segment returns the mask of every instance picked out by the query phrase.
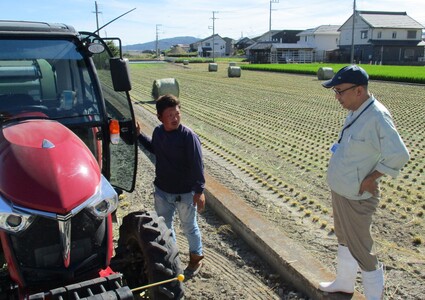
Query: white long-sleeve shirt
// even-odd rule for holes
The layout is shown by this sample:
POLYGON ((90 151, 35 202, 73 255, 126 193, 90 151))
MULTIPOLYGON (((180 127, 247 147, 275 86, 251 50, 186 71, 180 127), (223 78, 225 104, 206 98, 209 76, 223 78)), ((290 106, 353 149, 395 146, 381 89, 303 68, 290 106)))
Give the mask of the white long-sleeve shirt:
POLYGON ((335 192, 349 199, 356 200, 366 199, 373 196, 368 192, 364 192, 361 196, 359 193, 360 185, 365 177, 375 170, 395 178, 409 159, 409 153, 405 145, 396 129, 389 112, 384 105, 383 105, 372 96, 355 111, 350 111, 345 121, 342 132, 340 134, 340 141, 330 159, 327 175, 327 180, 330 188, 335 192))

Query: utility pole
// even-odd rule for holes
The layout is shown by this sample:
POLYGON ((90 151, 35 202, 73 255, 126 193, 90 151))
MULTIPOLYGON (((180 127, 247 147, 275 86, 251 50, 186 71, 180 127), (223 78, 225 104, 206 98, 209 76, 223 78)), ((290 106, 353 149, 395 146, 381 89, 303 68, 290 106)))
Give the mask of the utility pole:
POLYGON ((99 10, 98 9, 97 1, 95 1, 95 11, 92 13, 95 13, 96 17, 96 24, 97 28, 96 26, 97 31, 96 31, 99 35, 99 27, 98 14, 102 12, 97 11, 99 10))
POLYGON ((213 36, 212 34, 213 39, 212 52, 213 62, 215 62, 215 20, 218 18, 215 18, 215 14, 219 12, 218 11, 214 11, 212 12, 213 14, 213 18, 212 16, 213 24, 212 28, 213 32, 213 36))
POLYGON ((279 0, 270 0, 269 18, 269 27, 270 41, 272 41, 271 23, 271 18, 272 8, 272 4, 275 3, 279 3, 279 0))
POLYGON ((159 24, 156 24, 156 54, 158 61, 160 58, 159 43, 159 27, 163 25, 159 24))
POLYGON ((352 65, 354 62, 354 34, 355 30, 356 12, 356 0, 354 0, 353 6, 353 10, 352 27, 352 35, 351 48, 351 52, 350 61, 352 65))

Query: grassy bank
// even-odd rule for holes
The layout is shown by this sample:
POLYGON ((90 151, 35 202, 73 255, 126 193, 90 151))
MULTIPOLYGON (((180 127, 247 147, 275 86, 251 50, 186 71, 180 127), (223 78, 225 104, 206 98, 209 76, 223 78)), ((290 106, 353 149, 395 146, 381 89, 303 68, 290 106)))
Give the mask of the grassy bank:
MULTIPOLYGON (((401 82, 418 83, 425 84, 425 67, 421 66, 398 66, 376 65, 363 64, 360 66, 367 71, 371 79, 376 80, 381 80, 401 82)), ((241 65, 241 69, 248 70, 267 71, 291 73, 308 74, 316 75, 319 68, 332 68, 336 72, 341 68, 348 64, 331 64, 315 63, 313 64, 251 64, 241 65)))

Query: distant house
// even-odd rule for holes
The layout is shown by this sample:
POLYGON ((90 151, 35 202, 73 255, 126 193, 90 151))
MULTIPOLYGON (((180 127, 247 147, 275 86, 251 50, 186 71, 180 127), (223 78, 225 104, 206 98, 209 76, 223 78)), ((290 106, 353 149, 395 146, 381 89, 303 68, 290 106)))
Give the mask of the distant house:
POLYGON ((253 39, 257 42, 271 42, 273 39, 273 35, 274 35, 280 32, 282 30, 270 30, 272 31, 268 31, 260 36, 259 36, 253 39))
POLYGON ((298 45, 297 43, 282 43, 262 42, 258 42, 253 45, 245 49, 247 53, 249 62, 254 63, 309 63, 313 62, 313 48, 309 46, 298 45))
POLYGON ((256 38, 254 39, 258 42, 266 42, 285 43, 296 43, 300 39, 296 36, 303 30, 271 30, 256 38))
POLYGON ((257 42, 245 49, 248 59, 252 63, 280 63, 303 62, 313 62, 313 48, 308 45, 301 45, 297 44, 299 38, 297 35, 303 31, 300 30, 273 30, 267 32, 256 39, 257 42))
POLYGON ((195 43, 192 47, 196 47, 198 54, 199 57, 213 57, 213 53, 215 57, 223 57, 227 55, 229 55, 229 53, 226 54, 226 50, 228 49, 226 40, 221 37, 220 35, 216 34, 199 41, 195 43))
POLYGON ((236 41, 234 39, 226 37, 222 38, 225 40, 226 44, 225 54, 226 56, 230 56, 234 55, 235 49, 235 45, 236 41))
POLYGON ((305 30, 296 35, 300 38, 297 44, 301 46, 305 46, 313 49, 312 56, 313 54, 312 60, 315 62, 323 62, 329 60, 329 56, 332 52, 338 48, 340 32, 338 30, 340 27, 340 25, 322 25, 317 27, 305 30))
POLYGON ((254 44, 255 42, 256 41, 252 39, 247 37, 244 37, 240 39, 235 43, 235 48, 238 50, 242 50, 254 44))
POLYGON ((387 64, 421 64, 420 62, 424 60, 424 47, 419 45, 422 39, 422 31, 425 27, 408 16, 406 12, 361 11, 356 12, 354 26, 354 37, 353 34, 353 15, 339 28, 340 34, 339 48, 342 61, 349 61, 350 59, 352 44, 354 49, 354 60, 358 62, 367 62, 387 64))

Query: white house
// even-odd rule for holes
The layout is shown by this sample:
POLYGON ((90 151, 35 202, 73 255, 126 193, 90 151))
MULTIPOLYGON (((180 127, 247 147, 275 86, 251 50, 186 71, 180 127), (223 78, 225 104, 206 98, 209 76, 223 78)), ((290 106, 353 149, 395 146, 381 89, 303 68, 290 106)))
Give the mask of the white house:
POLYGON ((338 48, 340 32, 338 30, 340 27, 340 25, 322 25, 315 28, 308 29, 301 32, 296 35, 300 38, 297 44, 301 46, 308 47, 313 49, 313 56, 312 60, 317 62, 321 62, 326 61, 326 54, 330 51, 332 51, 338 48))
POLYGON ((203 57, 222 57, 226 56, 226 40, 225 40, 217 34, 215 34, 202 40, 197 42, 197 48, 198 56, 203 57))
POLYGON ((261 35, 255 38, 256 42, 282 42, 278 40, 277 40, 276 36, 274 36, 282 31, 283 30, 270 30, 272 31, 268 31, 261 35))
POLYGON ((422 32, 424 26, 408 16, 406 12, 361 11, 357 11, 354 18, 353 15, 339 28, 340 34, 339 46, 342 59, 348 61, 350 57, 352 48, 355 61, 366 62, 392 64, 411 64, 419 61, 423 61, 424 49, 422 46, 418 46, 422 39, 422 32), (353 33, 353 19, 355 18, 354 26, 354 36, 353 33))

